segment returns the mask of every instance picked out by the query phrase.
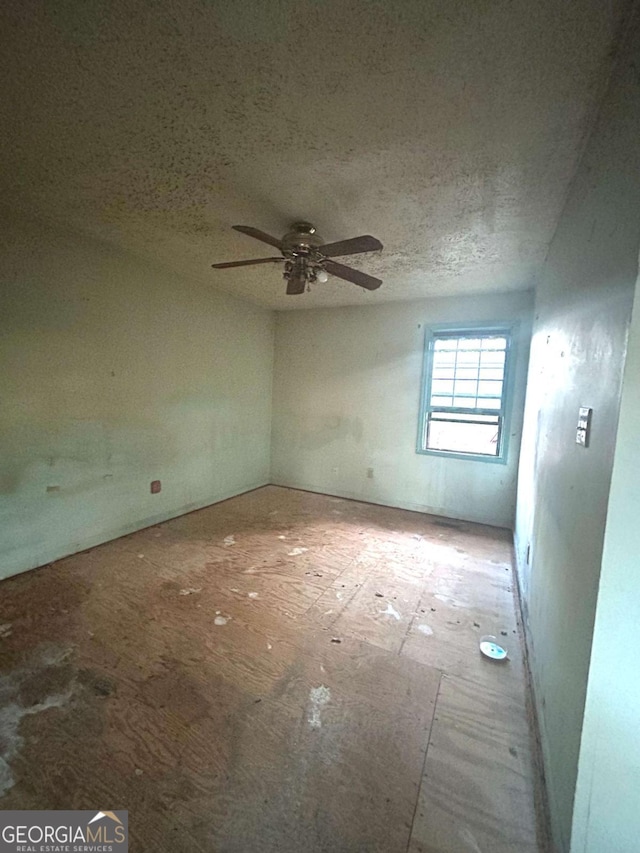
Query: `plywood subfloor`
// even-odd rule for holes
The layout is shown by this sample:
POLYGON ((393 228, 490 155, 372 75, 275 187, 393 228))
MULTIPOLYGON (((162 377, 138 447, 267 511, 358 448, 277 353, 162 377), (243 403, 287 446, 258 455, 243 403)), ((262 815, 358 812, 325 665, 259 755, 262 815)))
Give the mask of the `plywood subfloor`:
POLYGON ((537 851, 531 742, 526 718, 524 673, 514 605, 510 541, 506 531, 268 486, 1 583, 0 588, 0 809, 128 809, 132 850, 288 853, 327 851, 334 853, 530 853, 537 851), (478 655, 478 639, 496 633, 510 650, 509 662, 497 666, 478 655))

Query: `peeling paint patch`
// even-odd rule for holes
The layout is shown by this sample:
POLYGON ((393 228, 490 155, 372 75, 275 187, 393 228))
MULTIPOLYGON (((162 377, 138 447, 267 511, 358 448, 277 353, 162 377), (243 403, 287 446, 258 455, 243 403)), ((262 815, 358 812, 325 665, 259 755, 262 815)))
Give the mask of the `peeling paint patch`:
POLYGON ((308 549, 304 547, 297 547, 292 550, 293 551, 288 552, 288 556, 297 556, 302 554, 308 551, 308 549))
POLYGON ((418 631, 426 636, 430 636, 434 633, 432 628, 426 624, 420 624, 416 627, 418 631))
POLYGON ((386 608, 383 612, 382 610, 378 611, 381 615, 387 615, 391 616, 400 622, 401 617, 400 613, 395 609, 391 603, 388 603, 386 608))
POLYGON ((223 542, 225 546, 231 546, 236 544, 236 541, 234 536, 232 535, 228 535, 230 536, 225 537, 223 541, 223 542))
POLYGON ((308 723, 311 728, 318 729, 322 727, 321 716, 321 709, 326 706, 330 700, 331 696, 330 690, 326 686, 322 685, 311 689, 309 697, 310 703, 310 707, 308 717, 308 723))
POLYGON ((280 535, 279 534, 278 539, 283 540, 285 540, 287 537, 284 535, 280 535))
POLYGON ((179 591, 179 595, 184 596, 200 593, 202 590, 202 588, 184 588, 179 591))
POLYGON ((223 626, 227 624, 230 618, 222 615, 217 615, 214 620, 214 624, 217 626, 223 626))
POLYGON ((259 596, 260 595, 256 592, 250 592, 247 594, 249 599, 257 599, 259 596))
POLYGON ((1 625, 0 626, 0 639, 8 638, 12 633, 12 623, 6 623, 1 625))

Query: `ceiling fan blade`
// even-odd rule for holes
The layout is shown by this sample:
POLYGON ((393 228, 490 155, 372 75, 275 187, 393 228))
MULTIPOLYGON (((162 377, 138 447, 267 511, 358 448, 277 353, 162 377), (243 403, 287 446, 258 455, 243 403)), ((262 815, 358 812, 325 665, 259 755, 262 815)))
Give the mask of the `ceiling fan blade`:
POLYGON ((364 288, 370 290, 375 290, 381 286, 382 281, 365 273, 347 266, 331 260, 327 260, 323 265, 326 272, 364 288))
POLYGON ((239 225, 233 225, 233 229, 270 245, 280 250, 283 248, 281 241, 273 237, 258 229, 249 226, 239 225))
POLYGON ((350 239, 327 244, 319 247, 319 251, 326 257, 332 257, 362 253, 379 250, 384 248, 380 241, 370 235, 362 235, 362 236, 350 239))
POLYGON ((214 264, 212 264, 212 268, 218 269, 222 269, 246 266, 251 265, 268 263, 281 262, 285 259, 281 258, 273 257, 275 258, 266 258, 247 260, 214 264))

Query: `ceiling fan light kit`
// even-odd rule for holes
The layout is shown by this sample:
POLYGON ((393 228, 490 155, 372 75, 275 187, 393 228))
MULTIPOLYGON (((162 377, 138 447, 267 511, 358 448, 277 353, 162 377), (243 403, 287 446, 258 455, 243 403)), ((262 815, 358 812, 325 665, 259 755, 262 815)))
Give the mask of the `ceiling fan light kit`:
POLYGON ((235 225, 234 229, 278 249, 283 256, 213 264, 213 268, 222 269, 277 262, 284 262, 283 276, 287 283, 286 293, 290 295, 301 294, 315 282, 326 282, 330 274, 369 290, 375 290, 382 284, 381 280, 362 272, 332 260, 333 257, 383 250, 380 241, 370 235, 366 235, 346 240, 325 244, 313 225, 307 222, 297 222, 292 225, 290 231, 280 240, 249 226, 235 225))

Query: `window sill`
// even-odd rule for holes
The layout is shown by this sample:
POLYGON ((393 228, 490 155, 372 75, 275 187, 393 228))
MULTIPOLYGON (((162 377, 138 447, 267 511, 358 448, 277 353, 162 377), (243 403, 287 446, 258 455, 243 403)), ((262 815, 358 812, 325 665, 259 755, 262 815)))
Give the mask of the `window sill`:
POLYGON ((500 456, 491 456, 476 454, 454 452, 441 450, 425 449, 419 446, 415 452, 420 455, 437 456, 437 457, 446 458, 458 459, 470 461, 505 465, 507 461, 506 455, 500 456))

